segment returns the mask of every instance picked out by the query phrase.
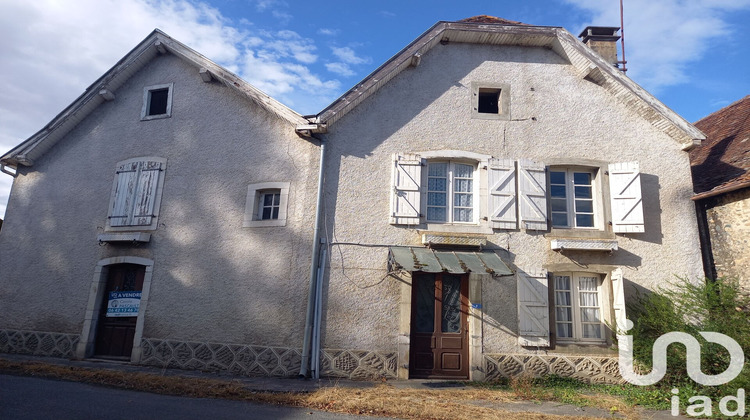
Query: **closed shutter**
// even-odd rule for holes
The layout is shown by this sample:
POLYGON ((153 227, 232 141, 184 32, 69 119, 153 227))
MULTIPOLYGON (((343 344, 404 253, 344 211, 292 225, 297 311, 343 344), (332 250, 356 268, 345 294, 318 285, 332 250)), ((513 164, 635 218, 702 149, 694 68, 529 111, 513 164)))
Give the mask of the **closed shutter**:
POLYGON ((142 161, 140 172, 138 179, 138 188, 134 197, 134 205, 132 225, 137 226, 147 226, 151 225, 154 214, 154 204, 156 200, 156 194, 159 178, 162 168, 162 162, 156 161, 142 161))
POLYGON ((391 198, 391 212, 390 223, 404 225, 416 225, 420 223, 421 174, 422 168, 422 159, 417 155, 402 155, 396 154, 393 159, 392 178, 393 191, 391 198))
POLYGON ((546 183, 546 171, 543 163, 522 159, 518 161, 518 186, 520 227, 530 230, 547 230, 548 226, 547 220, 546 183))
POLYGON ((519 327, 519 344, 523 346, 544 347, 550 347, 550 332, 548 283, 547 270, 528 271, 524 271, 519 269, 517 273, 517 292, 519 327))
POLYGON ((115 189, 113 202, 109 220, 110 226, 116 227, 119 226, 126 226, 130 225, 134 202, 135 192, 138 186, 138 176, 141 166, 141 162, 130 162, 119 165, 116 171, 115 189))
POLYGON ((609 165, 609 172, 613 231, 617 233, 640 232, 645 232, 640 174, 638 162, 627 162, 623 163, 615 163, 609 165))
POLYGON ((613 296, 613 306, 616 326, 618 335, 626 330, 626 306, 624 292, 624 279, 622 269, 618 267, 611 272, 611 276, 613 296))
POLYGON ((490 226, 495 229, 515 229, 519 226, 517 222, 516 191, 517 187, 515 161, 508 159, 494 159, 489 159, 488 166, 488 183, 489 197, 488 202, 490 219, 490 226))

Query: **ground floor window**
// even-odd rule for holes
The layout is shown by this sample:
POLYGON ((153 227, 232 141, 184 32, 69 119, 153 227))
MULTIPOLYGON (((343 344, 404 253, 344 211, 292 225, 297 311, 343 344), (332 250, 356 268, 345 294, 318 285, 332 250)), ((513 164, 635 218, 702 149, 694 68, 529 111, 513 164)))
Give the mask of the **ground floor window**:
POLYGON ((590 273, 553 273, 555 329, 558 341, 604 341, 604 326, 602 320, 601 297, 601 275, 590 273))

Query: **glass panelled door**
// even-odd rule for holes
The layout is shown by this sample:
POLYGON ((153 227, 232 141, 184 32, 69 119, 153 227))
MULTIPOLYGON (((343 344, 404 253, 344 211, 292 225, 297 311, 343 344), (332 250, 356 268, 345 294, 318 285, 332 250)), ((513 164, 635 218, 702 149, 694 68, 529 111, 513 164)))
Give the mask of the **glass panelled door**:
POLYGON ((427 273, 415 272, 413 276, 411 337, 410 352, 410 378, 461 378, 468 379, 468 275, 457 275, 445 273, 427 273))

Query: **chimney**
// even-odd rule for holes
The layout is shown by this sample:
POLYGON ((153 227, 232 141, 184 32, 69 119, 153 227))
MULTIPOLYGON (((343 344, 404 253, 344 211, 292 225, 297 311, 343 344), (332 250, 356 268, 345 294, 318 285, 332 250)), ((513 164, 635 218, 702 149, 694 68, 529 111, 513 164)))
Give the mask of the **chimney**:
POLYGON ((617 55, 617 47, 616 43, 621 37, 618 35, 619 27, 608 27, 588 26, 583 30, 579 36, 586 45, 596 52, 606 61, 616 67, 620 67, 617 55))

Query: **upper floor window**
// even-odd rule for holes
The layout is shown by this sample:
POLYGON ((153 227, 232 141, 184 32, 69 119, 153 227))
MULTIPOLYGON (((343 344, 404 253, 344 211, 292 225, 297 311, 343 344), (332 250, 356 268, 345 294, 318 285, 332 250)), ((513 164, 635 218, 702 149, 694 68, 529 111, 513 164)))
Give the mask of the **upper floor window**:
POLYGON ((596 199, 598 192, 595 186, 595 179, 596 171, 587 169, 557 168, 552 167, 549 172, 550 190, 549 195, 552 227, 565 228, 597 228, 595 209, 598 203, 596 199))
POLYGON ((173 85, 173 83, 150 86, 144 88, 143 105, 142 107, 141 120, 148 120, 162 118, 167 118, 171 116, 173 85))
POLYGON ((118 163, 110 202, 107 228, 113 230, 152 230, 156 229, 164 179, 163 174, 166 168, 166 159, 155 157, 144 157, 131 159, 118 163))
POLYGON ((471 118, 476 119, 485 119, 506 120, 510 120, 510 86, 504 83, 484 82, 472 82, 471 87, 471 107, 471 118))
POLYGON ((288 199, 290 186, 290 182, 264 182, 266 183, 250 184, 248 188, 245 211, 243 223, 243 227, 259 227, 286 226, 287 218, 288 199))
POLYGON ((438 162, 428 161, 426 222, 442 223, 475 223, 475 209, 474 175, 475 169, 474 165, 449 161, 445 162, 438 162))

